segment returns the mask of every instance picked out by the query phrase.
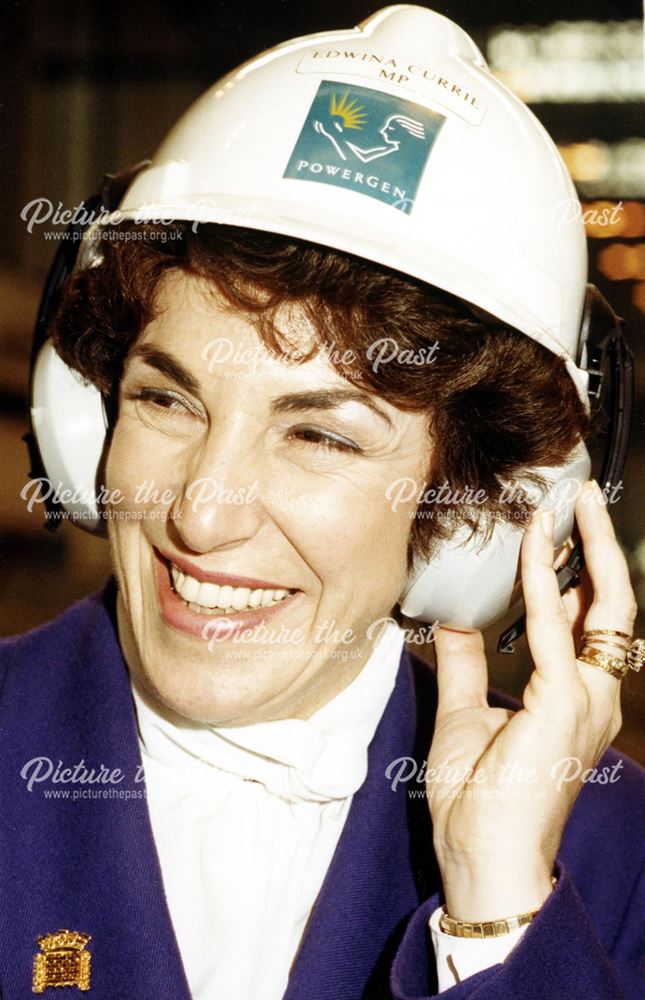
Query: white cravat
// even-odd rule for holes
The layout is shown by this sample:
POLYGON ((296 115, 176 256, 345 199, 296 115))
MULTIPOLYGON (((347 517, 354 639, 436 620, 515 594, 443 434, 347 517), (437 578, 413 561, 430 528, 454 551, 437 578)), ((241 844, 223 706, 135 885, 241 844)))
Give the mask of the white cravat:
POLYGON ((394 686, 403 644, 403 630, 389 622, 369 660, 352 683, 306 721, 291 719, 233 728, 203 726, 156 710, 142 691, 133 685, 151 821, 171 917, 194 1000, 225 997, 229 1000, 258 1000, 280 1000, 286 988, 290 967, 343 828, 354 792, 363 784, 367 771, 367 750, 394 686))

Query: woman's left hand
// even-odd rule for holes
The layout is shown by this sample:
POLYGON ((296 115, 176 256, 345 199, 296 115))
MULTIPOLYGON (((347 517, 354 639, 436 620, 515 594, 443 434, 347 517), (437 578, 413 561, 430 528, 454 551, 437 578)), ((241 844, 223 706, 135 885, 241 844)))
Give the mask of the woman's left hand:
MULTIPOLYGON (((586 568, 581 585, 561 597, 553 568, 553 515, 535 515, 523 539, 521 558, 522 585, 526 609, 526 632, 535 667, 523 695, 523 708, 515 713, 487 705, 488 675, 481 633, 438 628, 435 639, 439 696, 435 731, 428 761, 427 788, 437 857, 442 874, 448 914, 467 921, 491 920, 538 909, 551 891, 551 875, 564 827, 584 780, 620 729, 620 680, 576 659, 575 637, 583 629, 610 628, 631 634, 637 610, 626 564, 616 539, 601 491, 596 483, 587 483, 576 503, 576 517, 584 548, 586 568)), ((621 655, 614 647, 606 652, 621 655)))

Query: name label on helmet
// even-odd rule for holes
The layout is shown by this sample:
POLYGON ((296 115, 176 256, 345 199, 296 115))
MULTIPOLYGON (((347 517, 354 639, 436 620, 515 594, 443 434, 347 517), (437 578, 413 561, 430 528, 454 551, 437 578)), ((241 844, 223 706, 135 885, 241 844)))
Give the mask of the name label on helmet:
POLYGON ((362 77, 376 82, 393 84, 417 93, 420 99, 426 99, 474 126, 480 125, 486 114, 486 105, 481 97, 473 93, 463 80, 457 82, 450 73, 443 72, 438 66, 426 66, 421 63, 415 63, 399 55, 377 53, 352 46, 340 48, 321 48, 306 52, 296 68, 296 73, 323 76, 337 73, 362 77))
POLYGON ((435 141, 445 120, 444 115, 402 98, 368 88, 330 81, 321 81, 283 176, 341 187, 375 198, 406 214, 412 213, 420 179, 435 141))

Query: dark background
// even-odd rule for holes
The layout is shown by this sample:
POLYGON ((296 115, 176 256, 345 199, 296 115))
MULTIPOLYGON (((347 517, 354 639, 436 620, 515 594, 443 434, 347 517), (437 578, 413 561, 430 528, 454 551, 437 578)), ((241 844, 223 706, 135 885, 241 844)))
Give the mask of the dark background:
MULTIPOLYGON (((287 0, 194 0, 83 2, 23 2, 3 3, 0 45, 2 84, 0 151, 2 238, 0 245, 0 497, 1 534, 0 593, 1 634, 20 632, 56 615, 73 600, 97 588, 109 572, 107 546, 66 523, 55 535, 43 530, 41 515, 29 513, 19 495, 30 468, 20 436, 24 433, 30 340, 41 286, 56 245, 44 237, 45 224, 29 234, 19 212, 30 201, 41 196, 70 209, 96 190, 105 171, 117 171, 151 154, 182 110, 218 77, 262 49, 299 34, 354 26, 378 8, 378 0, 316 3, 287 0)), ((526 99, 562 149, 586 208, 619 207, 615 226, 589 225, 591 277, 628 323, 637 363, 638 407, 634 445, 614 517, 641 603, 645 605, 645 531, 642 519, 645 375, 645 87, 620 88, 620 67, 634 48, 642 12, 640 4, 602 0, 543 0, 525 3, 498 0, 480 5, 461 2, 426 4, 457 21, 473 36, 497 73, 526 99), (515 64, 499 66, 499 28, 520 29, 536 53, 532 62, 518 49, 515 64), (576 93, 536 95, 530 81, 541 66, 556 90, 574 67, 576 93)), ((625 727, 616 743, 645 763, 645 745, 640 736, 645 718, 645 679, 632 675, 624 684, 625 727)), ((497 686, 518 693, 530 668, 526 649, 504 659, 492 652, 499 628, 490 634, 492 677, 497 686)))

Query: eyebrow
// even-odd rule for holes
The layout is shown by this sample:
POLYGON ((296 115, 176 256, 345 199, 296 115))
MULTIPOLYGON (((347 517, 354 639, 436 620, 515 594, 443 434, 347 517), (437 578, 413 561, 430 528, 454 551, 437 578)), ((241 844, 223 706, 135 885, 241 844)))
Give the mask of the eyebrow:
POLYGON ((365 392, 351 387, 345 388, 340 387, 336 389, 325 389, 292 393, 278 397, 272 402, 271 409, 273 413, 297 412, 305 410, 316 410, 327 411, 348 402, 358 402, 366 406, 391 427, 392 423, 387 413, 365 392))
MULTIPOLYGON (((271 402, 271 410, 272 414, 300 412, 308 410, 328 411, 349 402, 357 402, 367 407, 391 428, 392 422, 388 415, 368 393, 352 387, 339 387, 332 389, 308 390, 281 395, 271 402)), ((139 357, 146 363, 171 379, 184 389, 194 395, 200 395, 200 383, 176 358, 166 352, 146 344, 142 344, 134 348, 131 358, 139 357)))
POLYGON ((199 395, 200 389, 200 384, 190 372, 177 360, 170 354, 146 344, 141 344, 132 351, 132 358, 139 357, 146 363, 174 381, 185 390, 194 395, 199 395))

